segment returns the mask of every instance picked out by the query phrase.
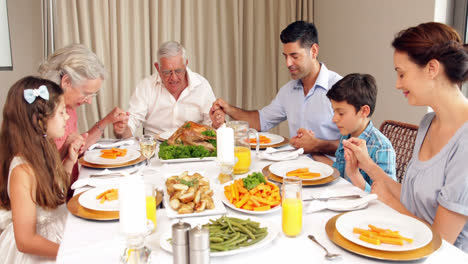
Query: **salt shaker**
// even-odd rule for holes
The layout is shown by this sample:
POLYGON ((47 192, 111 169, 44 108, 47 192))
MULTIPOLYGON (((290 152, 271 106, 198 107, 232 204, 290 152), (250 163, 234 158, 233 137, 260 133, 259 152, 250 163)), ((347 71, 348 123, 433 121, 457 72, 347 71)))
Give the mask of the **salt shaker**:
POLYGON ((173 260, 173 264, 189 264, 189 231, 191 227, 190 224, 180 221, 177 223, 172 225, 172 242, 173 260))
POLYGON ((189 232, 190 264, 206 264, 210 263, 210 250, 209 231, 207 228, 200 226, 202 225, 198 225, 189 231, 189 232))

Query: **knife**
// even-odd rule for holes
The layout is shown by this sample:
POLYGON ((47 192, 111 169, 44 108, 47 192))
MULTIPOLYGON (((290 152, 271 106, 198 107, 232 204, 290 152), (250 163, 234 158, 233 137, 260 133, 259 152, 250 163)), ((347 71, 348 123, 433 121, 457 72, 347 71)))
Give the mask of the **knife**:
POLYGON ((359 195, 344 195, 346 196, 342 196, 328 197, 316 198, 312 197, 303 199, 303 201, 310 201, 314 200, 323 201, 327 201, 333 199, 344 199, 357 198, 361 198, 361 196, 359 195))

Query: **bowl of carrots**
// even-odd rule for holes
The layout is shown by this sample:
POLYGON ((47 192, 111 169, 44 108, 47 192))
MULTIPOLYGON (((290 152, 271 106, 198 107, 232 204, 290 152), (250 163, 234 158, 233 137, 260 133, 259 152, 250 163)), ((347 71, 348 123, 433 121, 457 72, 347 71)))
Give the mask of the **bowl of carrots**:
POLYGON ((281 198, 279 187, 265 178, 262 173, 254 172, 246 177, 233 180, 224 184, 223 189, 224 193, 222 201, 229 207, 235 210, 250 214, 266 214, 275 212, 280 210, 281 198))

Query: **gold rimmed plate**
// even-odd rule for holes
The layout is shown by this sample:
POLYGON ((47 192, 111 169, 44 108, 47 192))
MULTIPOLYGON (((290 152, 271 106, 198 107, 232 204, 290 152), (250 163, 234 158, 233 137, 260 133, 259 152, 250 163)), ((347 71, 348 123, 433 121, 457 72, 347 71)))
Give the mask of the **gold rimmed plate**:
MULTIPOLYGON (((317 180, 302 180, 302 185, 305 186, 311 186, 327 184, 336 180, 340 177, 338 171, 334 168, 333 167, 333 172, 330 176, 317 180)), ((267 177, 269 180, 281 183, 283 182, 283 177, 277 175, 273 173, 269 169, 271 165, 265 166, 262 170, 263 175, 267 177)))
MULTIPOLYGON (((272 140, 272 142, 267 144, 260 144, 259 147, 261 149, 265 149, 269 147, 274 147, 272 148, 284 146, 289 143, 289 139, 286 138, 280 135, 278 135, 266 132, 259 132, 259 136, 262 135, 268 137, 272 140)), ((250 143, 251 149, 255 149, 256 147, 256 143, 250 143)))
POLYGON ((346 250, 356 254, 376 259, 385 260, 400 261, 404 261, 417 260, 428 256, 439 249, 442 243, 440 235, 435 232, 434 229, 430 228, 432 232, 432 240, 427 244, 423 247, 417 249, 404 251, 387 251, 374 249, 362 246, 352 242, 341 235, 338 231, 336 227, 336 222, 339 217, 347 213, 343 213, 335 216, 330 219, 327 223, 325 228, 328 237, 332 241, 339 246, 346 250))
POLYGON ((137 158, 133 160, 121 163, 115 164, 96 164, 85 161, 83 157, 82 156, 79 160, 79 163, 83 166, 93 168, 116 168, 129 166, 137 164, 147 159, 142 155, 140 154, 141 155, 137 158))
MULTIPOLYGON (((69 212, 76 216, 81 218, 99 221, 104 221, 119 220, 119 211, 102 211, 92 210, 81 206, 79 202, 79 198, 84 192, 74 196, 68 201, 67 206, 69 212)), ((156 195, 156 207, 161 203, 162 199, 162 193, 158 191, 156 195)))

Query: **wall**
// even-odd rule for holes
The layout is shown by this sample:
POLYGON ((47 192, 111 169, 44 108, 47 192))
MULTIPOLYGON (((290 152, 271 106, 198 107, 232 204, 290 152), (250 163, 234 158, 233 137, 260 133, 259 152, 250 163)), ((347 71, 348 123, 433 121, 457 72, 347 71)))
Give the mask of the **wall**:
POLYGON ((320 48, 319 59, 325 63, 327 67, 343 75, 355 72, 372 74, 376 79, 378 86, 378 96, 376 109, 372 117, 375 126, 379 127, 382 121, 389 119, 418 124, 423 115, 427 112, 427 107, 419 107, 409 106, 401 91, 395 89, 396 76, 393 63, 393 49, 390 44, 395 34, 401 30, 425 22, 434 21, 436 0, 430 0, 355 0, 351 1, 331 0, 315 0, 315 6, 314 19, 319 32, 319 44, 320 48))
MULTIPOLYGON (((42 34, 41 1, 37 0, 8 0, 7 3, 9 23, 13 65, 13 71, 0 71, 0 108, 3 113, 3 108, 8 91, 12 84, 21 78, 27 75, 35 74, 38 66, 42 59, 42 34)), ((3 119, 3 114, 0 115, 0 124, 3 119)))

